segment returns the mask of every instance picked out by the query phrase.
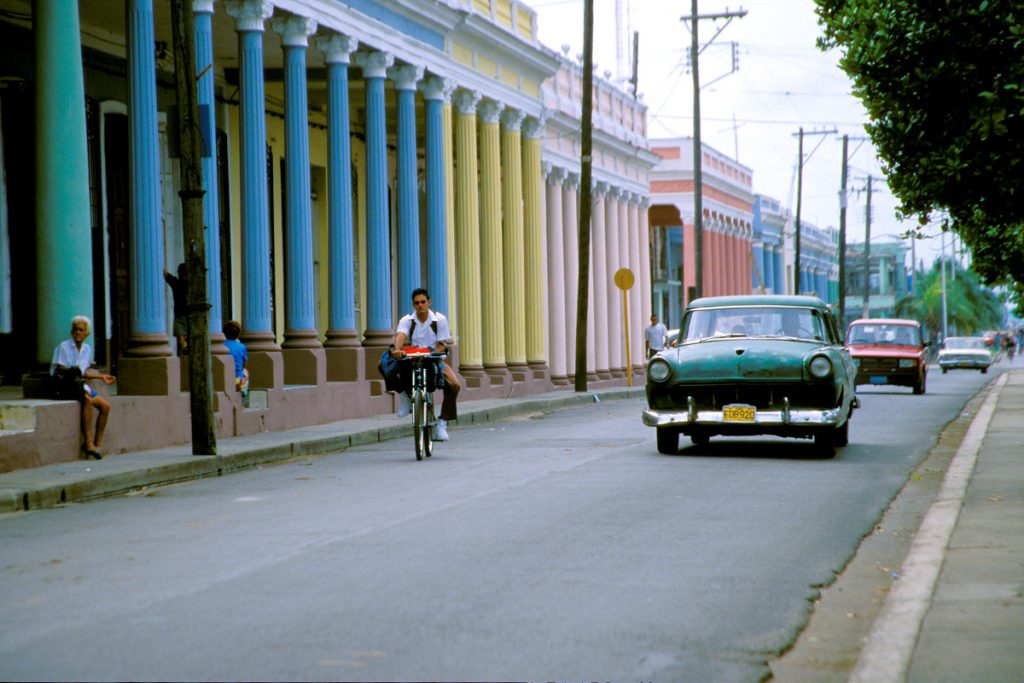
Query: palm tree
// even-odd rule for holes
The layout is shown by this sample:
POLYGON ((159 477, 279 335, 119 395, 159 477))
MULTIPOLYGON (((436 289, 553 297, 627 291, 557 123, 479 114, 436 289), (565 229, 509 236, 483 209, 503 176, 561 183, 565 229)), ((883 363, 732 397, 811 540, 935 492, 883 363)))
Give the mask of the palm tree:
MULTIPOLYGON (((988 329, 1000 327, 1004 321, 1005 313, 1002 303, 996 294, 982 284, 978 275, 969 269, 962 269, 954 265, 956 277, 946 277, 946 303, 948 324, 962 333, 971 334, 988 329)), ((941 272, 936 261, 930 270, 917 274, 916 294, 903 297, 896 304, 896 314, 900 317, 915 319, 933 333, 943 329, 941 272)))

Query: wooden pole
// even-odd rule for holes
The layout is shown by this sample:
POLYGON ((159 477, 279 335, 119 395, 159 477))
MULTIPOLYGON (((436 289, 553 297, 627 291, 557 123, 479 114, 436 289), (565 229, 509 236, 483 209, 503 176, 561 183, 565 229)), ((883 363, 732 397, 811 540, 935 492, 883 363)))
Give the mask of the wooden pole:
MULTIPOLYGON (((203 219, 203 195, 199 114, 196 73, 192 0, 172 0, 171 6, 177 101, 179 109, 178 121, 181 165, 181 192, 187 289, 190 399, 193 455, 216 455, 216 438, 214 428, 209 323, 210 305, 207 298, 206 252, 203 219)), ((210 149, 216 148, 210 140, 210 149)))
POLYGON ((578 251, 578 268, 575 376, 574 387, 577 392, 587 391, 587 346, 588 340, 587 325, 589 290, 591 192, 592 117, 593 97, 593 0, 584 0, 584 51, 582 81, 583 85, 582 102, 581 190, 579 198, 578 251))

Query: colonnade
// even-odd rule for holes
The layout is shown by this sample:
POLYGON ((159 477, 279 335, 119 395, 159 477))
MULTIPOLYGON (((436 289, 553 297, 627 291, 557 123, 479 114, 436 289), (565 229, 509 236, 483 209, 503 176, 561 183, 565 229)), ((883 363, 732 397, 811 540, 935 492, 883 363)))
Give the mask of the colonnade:
POLYGON ((781 244, 767 244, 755 239, 752 243, 752 258, 758 272, 751 272, 751 285, 756 288, 760 286, 764 288, 765 293, 772 294, 785 294, 785 277, 783 271, 783 254, 781 244))
MULTIPOLYGON (((647 211, 648 199, 634 192, 613 186, 608 181, 596 181, 592 189, 587 369, 589 379, 625 378, 628 364, 634 372, 643 367, 643 331, 648 323, 651 306, 649 244, 647 211), (634 277, 634 286, 627 292, 629 344, 627 351, 623 295, 614 282, 614 274, 621 268, 630 268, 634 277)), ((549 329, 548 352, 552 382, 563 385, 572 381, 575 371, 579 263, 578 224, 578 196, 580 176, 574 171, 545 164, 547 200, 547 224, 549 329)))
POLYGON ((730 221, 706 217, 704 222, 703 243, 705 262, 714 265, 705 268, 703 296, 713 296, 747 294, 751 292, 750 277, 753 265, 752 247, 749 227, 730 221))

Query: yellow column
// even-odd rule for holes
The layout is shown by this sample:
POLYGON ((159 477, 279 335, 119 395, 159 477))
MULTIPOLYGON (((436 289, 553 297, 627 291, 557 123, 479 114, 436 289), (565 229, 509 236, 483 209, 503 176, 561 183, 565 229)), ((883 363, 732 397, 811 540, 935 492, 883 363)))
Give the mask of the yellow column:
POLYGON ((547 268, 545 242, 545 183, 542 176, 541 157, 541 136, 543 121, 529 117, 523 124, 522 161, 524 242, 525 246, 525 277, 526 353, 527 363, 536 370, 542 370, 547 364, 545 331, 546 311, 545 283, 547 279, 547 268))
POLYGON ((457 343, 459 343, 458 308, 458 297, 455 236, 455 208, 453 130, 453 120, 451 100, 452 90, 446 89, 442 109, 442 128, 445 186, 446 241, 449 306, 448 318, 457 343))
POLYGON ((523 185, 522 178, 521 127, 524 115, 522 111, 507 108, 501 115, 501 147, 502 237, 503 250, 505 357, 515 381, 527 380, 526 365, 526 313, 524 292, 525 284, 523 185))
POLYGON ((461 373, 467 377, 468 386, 480 386, 478 378, 483 375, 480 287, 481 283, 480 258, 476 118, 476 109, 481 95, 475 91, 458 90, 453 98, 457 113, 455 124, 455 152, 458 175, 455 188, 455 235, 457 282, 456 286, 460 326, 459 360, 461 373))
POLYGON ((483 326, 483 363, 486 370, 495 376, 502 375, 506 360, 505 356, 504 295, 502 248, 501 160, 500 151, 499 116, 505 105, 493 100, 485 99, 479 105, 480 203, 480 269, 485 276, 481 278, 481 310, 483 326))

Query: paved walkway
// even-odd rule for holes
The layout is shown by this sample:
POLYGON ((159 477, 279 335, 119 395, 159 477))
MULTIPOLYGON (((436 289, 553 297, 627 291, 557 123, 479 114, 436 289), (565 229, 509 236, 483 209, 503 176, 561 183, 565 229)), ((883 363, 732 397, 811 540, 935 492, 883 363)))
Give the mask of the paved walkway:
MULTIPOLYGON (((1005 373, 994 384, 947 471, 942 489, 924 520, 900 572, 901 579, 888 598, 862 650, 850 680, 877 683, 985 681, 989 683, 1024 681, 1024 502, 1024 370, 1005 373)), ((29 510, 123 493, 135 489, 212 476, 299 456, 327 453, 357 445, 409 436, 408 422, 388 415, 293 430, 219 440, 217 457, 191 456, 189 446, 180 446, 0 474, 0 513, 29 510)), ((621 388, 579 394, 563 391, 523 398, 466 402, 460 405, 460 424, 477 424, 607 400, 642 397, 643 388, 621 388)))

